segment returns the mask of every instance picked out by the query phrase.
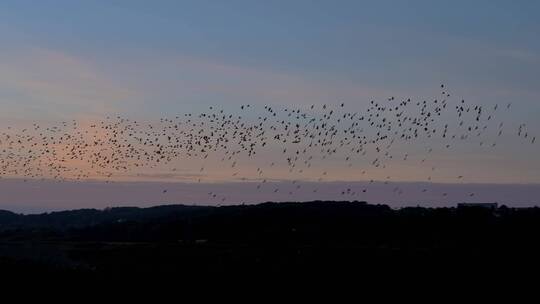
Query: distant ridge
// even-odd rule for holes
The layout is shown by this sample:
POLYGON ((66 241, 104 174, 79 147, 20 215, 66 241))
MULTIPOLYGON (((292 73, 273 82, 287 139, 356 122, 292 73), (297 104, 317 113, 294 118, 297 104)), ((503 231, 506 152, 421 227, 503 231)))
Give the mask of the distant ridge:
MULTIPOLYGON (((397 209, 393 209, 387 205, 381 204, 375 205, 357 201, 310 201, 308 202, 268 202, 257 204, 245 204, 221 206, 187 205, 180 204, 176 205, 161 205, 150 207, 110 207, 103 209, 79 209, 27 215, 14 213, 10 211, 0 210, 0 230, 20 228, 47 228, 63 230, 68 229, 89 227, 99 225, 114 223, 182 220, 189 219, 197 219, 211 216, 234 217, 241 216, 249 218, 259 216, 263 212, 267 212, 269 217, 276 215, 307 217, 317 214, 329 217, 345 215, 351 217, 361 217, 369 215, 386 216, 399 216, 414 213, 423 214, 441 212, 457 212, 457 208, 436 208, 408 207, 397 209)), ((498 207, 490 205, 492 210, 508 210, 506 206, 498 207)), ((523 208, 536 210, 538 208, 523 208)))

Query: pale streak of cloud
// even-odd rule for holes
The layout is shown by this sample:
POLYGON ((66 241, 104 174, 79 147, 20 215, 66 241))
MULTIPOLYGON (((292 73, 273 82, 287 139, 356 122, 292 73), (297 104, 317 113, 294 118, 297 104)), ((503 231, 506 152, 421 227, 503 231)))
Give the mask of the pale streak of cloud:
POLYGON ((134 206, 145 207, 166 204, 189 204, 222 205, 239 204, 243 202, 250 203, 293 201, 328 200, 356 200, 388 204, 393 207, 413 206, 420 205, 428 207, 453 206, 461 202, 495 202, 515 207, 534 206, 540 203, 536 198, 540 196, 540 184, 474 184, 408 183, 331 182, 325 183, 301 182, 301 189, 295 190, 295 186, 287 182, 269 182, 258 190, 253 182, 204 183, 122 182, 111 183, 95 182, 70 182, 60 183, 52 181, 26 181, 11 179, 1 179, 0 184, 0 209, 4 209, 27 213, 84 208, 103 208, 113 206, 134 206), (342 195, 344 189, 350 189, 356 193, 353 195, 342 195), (217 196, 209 195, 209 191, 217 196), (367 188, 367 193, 361 190, 367 188), (277 187, 280 191, 274 192, 277 187), (474 193, 474 198, 469 194, 474 193), (312 191, 318 189, 317 193, 312 191))
POLYGON ((529 63, 536 63, 536 64, 540 63, 540 55, 536 52, 527 49, 507 48, 505 49, 498 49, 494 51, 495 54, 504 57, 529 63))
POLYGON ((128 60, 137 62, 137 70, 146 70, 146 75, 137 75, 137 79, 131 79, 139 86, 143 86, 147 100, 172 99, 178 101, 179 106, 185 103, 197 103, 202 100, 209 104, 217 106, 224 102, 232 106, 243 103, 281 105, 285 106, 290 105, 301 107, 312 104, 335 103, 342 101, 364 105, 374 98, 385 98, 397 93, 382 87, 376 87, 340 81, 328 75, 320 75, 313 77, 307 74, 276 70, 266 67, 253 66, 230 63, 215 59, 190 56, 179 54, 172 55, 132 57, 128 60), (148 78, 148 75, 161 75, 157 78, 148 78))
POLYGON ((11 116, 34 117, 38 116, 44 120, 48 118, 64 117, 72 115, 97 115, 114 111, 116 102, 126 100, 134 96, 135 92, 112 82, 90 62, 65 52, 40 48, 33 48, 15 53, 15 52, 0 53, 0 87, 3 93, 0 97, 0 104, 3 108, 2 112, 11 116))
POLYGON ((242 95, 255 98, 260 97, 265 100, 286 104, 296 104, 328 103, 337 102, 342 98, 353 99, 363 98, 365 103, 375 96, 388 96, 392 93, 387 90, 364 86, 330 85, 321 80, 311 79, 297 75, 272 71, 244 66, 232 65, 189 58, 181 58, 178 62, 179 66, 193 68, 204 74, 217 76, 224 81, 212 81, 207 85, 203 84, 197 89, 214 91, 234 95, 242 95))

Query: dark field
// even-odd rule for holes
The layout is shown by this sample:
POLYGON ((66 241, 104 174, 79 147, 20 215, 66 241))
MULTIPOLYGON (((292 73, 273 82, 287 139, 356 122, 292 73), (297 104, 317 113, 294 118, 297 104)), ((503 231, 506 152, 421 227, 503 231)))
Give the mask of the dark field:
POLYGON ((360 202, 310 202, 306 203, 270 203, 248 206, 208 207, 175 205, 146 208, 113 208, 105 210, 78 210, 36 215, 19 215, 7 212, 0 213, 0 268, 4 276, 43 278, 58 277, 153 279, 171 277, 180 279, 209 278, 225 278, 239 275, 250 278, 269 276, 316 278, 351 277, 357 280, 381 281, 404 278, 412 274, 430 277, 445 275, 461 276, 463 280, 477 280, 502 273, 533 273, 539 269, 540 243, 540 208, 514 209, 503 207, 491 209, 473 207, 457 208, 407 208, 394 210, 384 205, 371 205, 360 202))

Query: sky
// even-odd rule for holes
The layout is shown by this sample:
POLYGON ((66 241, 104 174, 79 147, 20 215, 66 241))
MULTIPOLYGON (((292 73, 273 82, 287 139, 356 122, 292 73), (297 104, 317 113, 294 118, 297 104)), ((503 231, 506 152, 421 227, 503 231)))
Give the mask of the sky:
MULTIPOLYGON (((35 122, 53 124, 64 120, 93 121, 108 115, 120 115, 145 120, 154 120, 164 116, 205 111, 210 106, 220 106, 235 114, 241 104, 303 107, 344 102, 351 111, 363 111, 371 100, 384 100, 390 96, 418 99, 430 98, 438 93, 442 82, 457 97, 488 106, 512 102, 512 109, 502 118, 510 129, 525 123, 532 134, 540 134, 540 22, 536 14, 540 8, 539 1, 196 1, 7 1, 0 2, 0 130, 12 126, 23 128, 35 122)), ((436 153, 431 160, 442 168, 436 182, 449 183, 456 172, 467 172, 470 183, 511 184, 540 184, 540 145, 524 146, 520 141, 510 136, 498 142, 498 149, 488 154, 477 147, 462 146, 457 154, 436 153)), ((392 171, 398 182, 424 182, 426 168, 412 167, 396 162, 392 171)), ((160 172, 140 172, 128 182, 171 182, 160 172)), ((105 197, 98 202, 78 201, 75 196, 69 196, 74 208, 115 203, 105 197)), ((356 180, 355 171, 343 169, 333 180, 356 180)), ((0 208, 15 208, 13 202, 19 200, 16 193, 0 202, 0 208)), ((180 163, 189 177, 200 164, 180 163)), ((157 197, 156 202, 185 202, 178 197, 157 197)), ((31 197, 21 195, 28 204, 39 200, 46 191, 31 197)), ((31 210, 46 210, 55 204, 45 197, 41 207, 31 210)), ((123 197, 123 202, 138 204, 137 195, 123 197)), ((385 174, 372 172, 370 178, 383 179, 385 174)), ((419 147, 402 147, 413 154, 419 147)), ((276 179, 284 179, 285 174, 277 172, 276 179)), ((77 189, 72 184, 65 184, 67 190, 77 189)), ((262 200, 273 197, 262 196, 254 200, 262 200)), ((215 177, 212 181, 230 182, 215 177)))

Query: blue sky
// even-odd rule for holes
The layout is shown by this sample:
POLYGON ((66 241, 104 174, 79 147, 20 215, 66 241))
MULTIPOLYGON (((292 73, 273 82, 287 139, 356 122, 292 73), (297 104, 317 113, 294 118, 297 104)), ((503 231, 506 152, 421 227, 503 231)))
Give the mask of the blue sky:
MULTIPOLYGON (((540 21, 537 15, 540 5, 538 1, 47 1, 8 1, 0 1, 0 127, 27 124, 34 121, 55 122, 66 119, 92 119, 116 113, 148 119, 179 113, 202 111, 213 104, 233 109, 242 104, 301 105, 345 102, 353 110, 362 110, 371 99, 382 100, 390 96, 425 99, 438 93, 439 85, 444 82, 452 93, 474 103, 489 105, 513 103, 513 110, 504 118, 511 128, 525 122, 532 133, 540 133, 540 21)), ((540 150, 537 145, 523 150, 513 139, 507 139, 492 157, 498 164, 488 163, 482 156, 482 151, 464 148, 459 162, 447 155, 439 155, 439 161, 453 162, 465 170, 480 162, 477 182, 501 182, 540 183, 540 150)))
MULTIPOLYGON (((35 50, 56 52, 82 62, 104 79, 121 88, 142 91, 129 99, 143 106, 158 103, 162 112, 173 111, 178 104, 233 103, 242 98, 253 98, 239 93, 219 94, 194 92, 177 85, 181 81, 192 87, 209 85, 213 81, 204 79, 213 71, 195 67, 184 72, 175 63, 179 58, 291 77, 311 85, 346 91, 352 87, 371 88, 375 99, 386 92, 413 95, 428 92, 439 83, 444 82, 462 95, 492 100, 516 97, 538 110, 537 102, 540 78, 540 40, 540 22, 534 15, 540 5, 534 1, 511 2, 507 1, 405 1, 152 1, 3 1, 0 5, 0 33, 5 61, 18 53, 25 62, 25 56, 46 56, 35 50)), ((281 102, 296 103, 295 95, 280 97, 281 102)), ((265 102, 276 102, 277 97, 269 96, 265 102)), ((246 75, 234 75, 240 83, 246 75)), ((350 96, 343 94, 334 93, 336 98, 350 96)), ((334 97, 330 94, 314 102, 334 97)), ((262 76, 260 81, 270 81, 262 76)))

